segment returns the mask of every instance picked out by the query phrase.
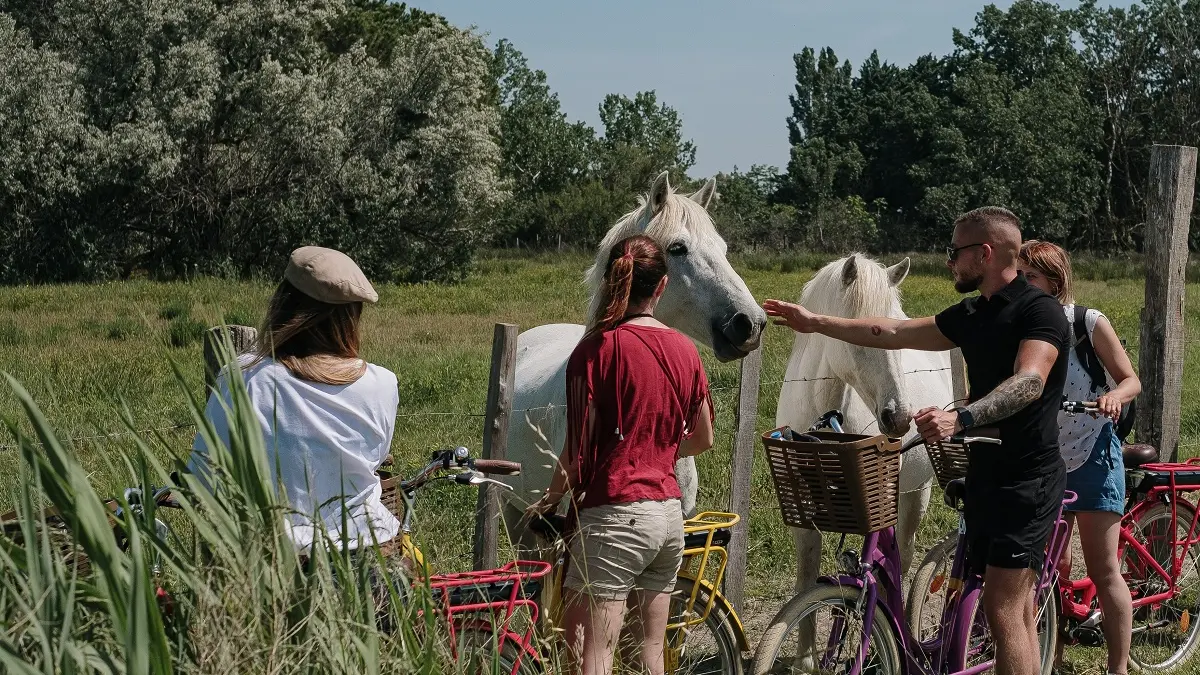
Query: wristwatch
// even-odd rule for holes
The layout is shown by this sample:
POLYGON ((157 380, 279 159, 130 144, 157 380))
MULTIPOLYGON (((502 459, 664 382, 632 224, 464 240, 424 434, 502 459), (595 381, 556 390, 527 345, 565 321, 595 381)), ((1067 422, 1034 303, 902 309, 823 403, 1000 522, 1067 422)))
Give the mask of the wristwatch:
POLYGON ((973 426, 974 422, 972 413, 965 407, 959 407, 954 409, 958 416, 959 423, 962 429, 965 430, 973 426))

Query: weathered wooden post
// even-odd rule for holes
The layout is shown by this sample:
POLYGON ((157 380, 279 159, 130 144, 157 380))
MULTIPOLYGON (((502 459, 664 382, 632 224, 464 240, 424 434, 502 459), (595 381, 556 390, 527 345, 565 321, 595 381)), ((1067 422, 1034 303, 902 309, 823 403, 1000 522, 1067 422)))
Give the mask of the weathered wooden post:
MULTIPOLYGON (((486 413, 484 420, 482 457, 489 459, 505 459, 507 436, 513 396, 516 350, 518 327, 513 324, 499 323, 495 325, 486 413)), ((498 535, 500 516, 500 495, 496 487, 485 484, 480 487, 474 537, 473 560, 474 569, 479 570, 496 568, 498 563, 498 535)))
POLYGON ((1197 154, 1196 147, 1153 145, 1151 152, 1147 197, 1144 247, 1146 268, 1145 299, 1140 320, 1139 375, 1144 389, 1139 399, 1135 424, 1136 440, 1156 446, 1163 460, 1177 461, 1179 440, 1185 332, 1184 320, 1185 271, 1188 255, 1188 236, 1193 203, 1197 154))
POLYGON ((756 430, 762 351, 761 347, 746 355, 741 362, 738 403, 735 420, 735 437, 733 449, 733 469, 729 505, 729 510, 742 518, 733 529, 728 551, 729 557, 724 583, 724 594, 739 614, 743 609, 747 564, 748 539, 753 463, 757 442, 756 430))
POLYGON ((969 398, 969 386, 967 378, 965 361, 960 348, 956 348, 950 351, 951 370, 952 380, 952 393, 955 405, 960 405, 969 398))
MULTIPOLYGON (((220 362, 219 353, 217 346, 222 339, 221 335, 222 327, 218 326, 208 329, 203 342, 203 355, 205 367, 205 395, 215 384, 216 378, 223 364, 220 362)), ((248 326, 236 325, 230 325, 225 327, 236 356, 253 350, 257 336, 257 329, 248 326)))

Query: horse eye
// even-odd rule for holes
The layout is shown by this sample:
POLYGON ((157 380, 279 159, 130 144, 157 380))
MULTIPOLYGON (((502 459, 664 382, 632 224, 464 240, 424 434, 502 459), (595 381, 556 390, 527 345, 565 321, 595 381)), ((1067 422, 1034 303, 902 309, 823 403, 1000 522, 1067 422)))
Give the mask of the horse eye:
POLYGON ((688 251, 687 246, 682 243, 676 243, 671 245, 668 249, 668 253, 673 256, 680 256, 687 255, 688 251))

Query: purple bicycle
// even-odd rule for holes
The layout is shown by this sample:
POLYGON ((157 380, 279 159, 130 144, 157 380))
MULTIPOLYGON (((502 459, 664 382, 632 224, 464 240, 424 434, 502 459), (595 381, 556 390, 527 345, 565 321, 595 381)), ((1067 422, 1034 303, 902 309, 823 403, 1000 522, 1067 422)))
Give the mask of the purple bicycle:
MULTIPOLYGON (((819 578, 816 587, 795 597, 775 615, 756 649, 752 672, 759 675, 779 673, 810 673, 860 675, 973 675, 991 669, 994 664, 993 646, 981 608, 982 577, 965 573, 965 543, 957 546, 946 581, 948 591, 938 622, 925 635, 914 635, 905 617, 900 555, 893 525, 864 535, 862 555, 847 549, 838 554, 839 575, 819 578)), ((963 530, 962 507, 967 494, 965 480, 951 481, 945 492, 946 504, 958 511, 963 530)), ((1039 602, 1039 625, 1048 627, 1038 633, 1053 636, 1056 620, 1053 602, 1039 602)), ((1000 444, 998 437, 956 437, 951 441, 963 444, 1000 444)), ((918 436, 900 449, 901 454, 924 443, 918 436)))

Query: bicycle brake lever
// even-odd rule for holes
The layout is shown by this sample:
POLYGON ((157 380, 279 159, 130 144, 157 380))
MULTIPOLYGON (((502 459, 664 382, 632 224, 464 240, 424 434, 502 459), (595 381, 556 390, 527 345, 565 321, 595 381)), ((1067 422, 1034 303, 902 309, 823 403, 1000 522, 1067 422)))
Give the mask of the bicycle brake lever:
POLYGON ((496 485, 511 491, 513 488, 507 484, 497 480, 489 478, 476 471, 464 471, 463 473, 457 474, 454 478, 455 482, 461 484, 478 486, 485 483, 496 485))

